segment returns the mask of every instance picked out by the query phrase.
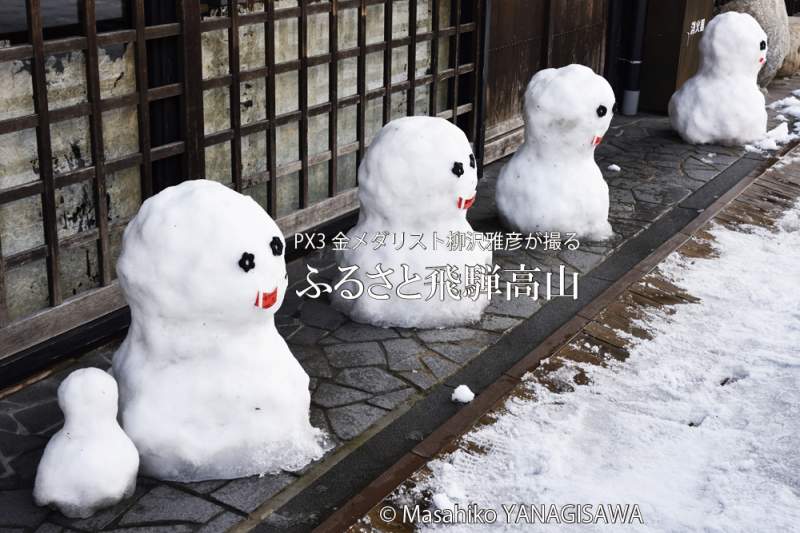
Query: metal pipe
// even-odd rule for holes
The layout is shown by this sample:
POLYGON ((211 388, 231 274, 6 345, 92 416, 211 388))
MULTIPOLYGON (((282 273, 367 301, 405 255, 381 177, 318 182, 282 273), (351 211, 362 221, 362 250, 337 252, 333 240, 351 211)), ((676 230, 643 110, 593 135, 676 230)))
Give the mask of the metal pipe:
POLYGON ((633 26, 627 56, 623 61, 627 63, 623 95, 622 114, 630 116, 637 114, 640 94, 640 82, 643 57, 644 37, 646 24, 647 0, 634 0, 633 9, 633 26))

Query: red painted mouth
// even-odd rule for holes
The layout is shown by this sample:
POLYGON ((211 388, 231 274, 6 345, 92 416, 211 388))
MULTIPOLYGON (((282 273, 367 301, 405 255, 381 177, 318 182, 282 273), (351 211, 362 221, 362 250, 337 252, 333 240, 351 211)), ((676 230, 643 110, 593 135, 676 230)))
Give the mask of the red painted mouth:
POLYGON ((759 63, 763 64, 765 61, 765 57, 764 59, 763 57, 759 59, 759 63))
POLYGON ((603 138, 602 136, 595 136, 592 141, 592 146, 597 146, 602 143, 603 138))
POLYGON ((475 200, 475 196, 472 197, 468 199, 464 199, 463 197, 459 196, 457 201, 457 205, 458 209, 462 209, 466 210, 468 209, 474 204, 475 200))
POLYGON ((257 292, 257 294, 254 305, 263 309, 267 309, 273 306, 277 302, 278 292, 277 288, 270 292, 257 292))

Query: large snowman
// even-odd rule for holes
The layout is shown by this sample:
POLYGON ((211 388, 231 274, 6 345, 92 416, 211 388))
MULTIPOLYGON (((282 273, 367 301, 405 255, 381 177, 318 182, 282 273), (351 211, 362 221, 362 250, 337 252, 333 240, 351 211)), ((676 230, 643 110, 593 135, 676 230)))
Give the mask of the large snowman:
POLYGON ((602 240, 613 235, 608 219, 609 199, 608 187, 594 159, 594 152, 609 127, 615 102, 614 93, 607 81, 585 66, 570 65, 559 69, 545 69, 534 75, 526 89, 524 99, 525 142, 499 174, 496 192, 497 205, 501 219, 506 226, 525 233, 544 232, 575 233, 587 240, 602 240))
MULTIPOLYGON (((476 198, 477 172, 475 159, 465 133, 445 119, 429 117, 406 117, 390 121, 376 136, 358 170, 360 210, 358 224, 349 231, 350 245, 338 257, 340 267, 359 267, 352 278, 361 282, 366 289, 361 297, 353 299, 342 298, 343 292, 335 292, 333 304, 356 321, 387 327, 445 327, 477 321, 489 301, 486 295, 477 295, 477 284, 468 288, 470 274, 490 265, 491 259, 488 243, 480 244, 465 216, 476 198), (382 282, 368 276, 379 269, 393 272, 390 282, 395 290, 379 288, 369 294, 369 287, 382 282), (381 234, 389 243, 381 247, 373 243, 381 234), (453 235, 466 236, 464 246, 451 239, 453 235), (368 246, 352 245, 366 235, 368 246), (415 280, 398 288, 406 279, 415 280)), ((352 292, 352 285, 341 285, 352 292)))
POLYGON ((142 472, 160 479, 187 481, 234 478, 284 469, 297 469, 321 455, 320 434, 309 422, 309 379, 274 326, 274 314, 283 301, 287 284, 283 235, 275 223, 255 201, 213 181, 197 180, 171 187, 146 201, 125 230, 121 255, 117 267, 121 287, 131 309, 132 321, 127 337, 113 359, 113 372, 119 384, 122 425, 140 452, 142 472))
POLYGON ((757 76, 767 57, 767 36, 755 19, 748 14, 729 12, 714 17, 706 28, 700 44, 700 66, 696 75, 691 78, 672 96, 669 107, 669 113, 672 126, 686 142, 694 144, 713 143, 725 145, 740 145, 756 141, 765 137, 767 125, 767 114, 765 108, 765 99, 757 84, 757 76))

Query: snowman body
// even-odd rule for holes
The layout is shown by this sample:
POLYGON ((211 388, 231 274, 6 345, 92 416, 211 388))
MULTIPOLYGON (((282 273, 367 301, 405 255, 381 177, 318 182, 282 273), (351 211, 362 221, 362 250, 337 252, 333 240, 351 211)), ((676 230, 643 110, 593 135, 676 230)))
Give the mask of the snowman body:
POLYGON ((541 70, 532 78, 526 90, 524 103, 525 139, 523 144, 501 171, 497 182, 496 197, 500 218, 506 226, 523 233, 546 232, 576 233, 580 237, 591 240, 602 240, 613 235, 608 221, 609 199, 608 187, 594 159, 594 151, 610 125, 614 103, 613 91, 607 82, 588 68, 580 65, 570 65, 562 68, 541 70))
POLYGON ((113 360, 113 372, 119 383, 122 424, 139 449, 143 472, 160 479, 191 481, 234 478, 286 469, 295 470, 321 455, 320 432, 309 424, 309 379, 274 326, 274 313, 283 301, 287 284, 283 236, 274 221, 253 200, 212 181, 198 180, 168 188, 146 202, 125 231, 122 252, 117 266, 121 287, 133 312, 130 331, 113 360))
MULTIPOLYGON (((467 139, 462 131, 444 119, 428 117, 405 117, 389 122, 376 136, 359 168, 359 197, 361 208, 358 222, 348 233, 350 245, 338 255, 339 268, 358 267, 352 277, 364 286, 364 294, 357 298, 347 299, 343 290, 333 293, 333 304, 356 321, 386 327, 444 327, 478 321, 489 300, 469 287, 469 269, 489 268, 492 253, 485 244, 458 245, 452 237, 458 235, 476 235, 466 218, 467 210, 475 201, 477 182, 476 162, 467 139), (383 272, 392 271, 391 288, 369 288, 380 281, 368 275, 377 273, 379 267, 383 272), (375 246, 373 242, 380 233, 386 236, 386 246, 375 246), (355 247, 351 243, 365 236, 369 244, 355 247)), ((352 294, 354 285, 343 285, 352 294)))
POLYGON ((139 458, 136 448, 117 422, 117 385, 111 376, 98 368, 87 368, 74 371, 63 381, 58 390, 58 401, 65 418, 64 426, 48 442, 38 467, 33 496, 38 505, 50 505, 57 508, 66 516, 73 518, 86 518, 100 509, 111 506, 133 494, 139 465, 139 458))
POLYGON ((669 115, 672 126, 687 143, 698 144, 740 145, 760 140, 766 136, 767 118, 764 96, 757 84, 758 74, 765 61, 768 50, 766 34, 752 16, 743 13, 729 12, 716 16, 706 27, 700 45, 700 66, 697 73, 672 95, 669 106, 669 115))

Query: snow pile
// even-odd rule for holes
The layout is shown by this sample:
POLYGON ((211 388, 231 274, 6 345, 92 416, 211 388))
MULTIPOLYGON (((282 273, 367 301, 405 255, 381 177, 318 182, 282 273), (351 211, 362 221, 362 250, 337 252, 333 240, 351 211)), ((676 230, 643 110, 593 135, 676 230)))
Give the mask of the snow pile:
POLYGON ((451 400, 457 403, 470 403, 475 397, 475 395, 471 389, 466 385, 462 384, 455 388, 454 392, 452 393, 451 400))
POLYGON ((800 119, 800 97, 800 91, 793 91, 791 96, 786 97, 771 103, 768 107, 779 112, 778 117, 783 116, 785 120, 787 116, 796 119, 800 119))
POLYGON ((795 133, 790 133, 787 123, 784 122, 779 125, 768 132, 765 137, 754 143, 745 146, 746 150, 751 152, 776 151, 779 147, 800 137, 795 133))
MULTIPOLYGON (((592 383, 558 395, 537 384, 534 391, 537 400, 511 399, 497 422, 474 431, 465 438, 471 445, 431 464, 433 476, 421 489, 443 494, 462 506, 472 502, 496 509, 502 521, 501 503, 528 502, 551 504, 638 504, 645 526, 635 525, 635 531, 723 531, 727 532, 795 531, 800 520, 800 456, 797 452, 797 438, 800 433, 800 310, 797 304, 800 294, 800 205, 781 220, 777 231, 749 227, 747 234, 721 229, 712 230, 720 256, 715 259, 685 259, 673 254, 662 269, 700 302, 657 310, 643 324, 654 338, 632 345, 630 359, 604 368, 588 365, 583 368, 592 383)), ((580 531, 607 531, 608 525, 580 527, 580 531)), ((463 525, 452 529, 460 532, 483 530, 463 525)), ((574 369, 564 369, 563 378, 572 380, 574 369)))
POLYGON ((402 287, 402 295, 421 295, 416 298, 402 298, 392 291, 378 290, 380 299, 366 293, 355 299, 345 299, 340 292, 334 293, 333 304, 356 321, 387 327, 445 327, 477 321, 489 302, 487 298, 455 297, 448 293, 428 299, 435 270, 451 265, 457 269, 461 282, 452 284, 460 292, 466 289, 467 267, 491 264, 491 253, 476 246, 472 249, 450 249, 440 242, 434 250, 434 234, 443 241, 451 232, 474 233, 466 218, 467 210, 475 201, 477 182, 476 163, 466 136, 459 128, 444 119, 427 117, 405 117, 389 122, 373 140, 359 168, 359 197, 361 208, 358 223, 348 232, 351 242, 366 235, 369 244, 342 250, 337 258, 342 268, 359 267, 350 279, 357 279, 366 287, 380 283, 379 279, 366 276, 376 272, 378 265, 384 271, 394 271, 389 279, 396 286, 405 280, 403 265, 407 265, 407 279, 412 281, 402 287), (370 242, 379 235, 389 233, 389 244, 379 248, 370 242), (411 245, 421 239, 424 247, 411 245), (404 242, 394 243, 395 238, 404 242))
POLYGON ((782 121, 782 123, 768 132, 765 137, 751 144, 744 146, 749 151, 758 153, 775 150, 781 146, 800 138, 800 118, 800 101, 797 97, 800 91, 793 91, 794 96, 787 97, 769 104, 767 107, 780 112, 775 118, 782 121), (790 132, 787 122, 789 120, 788 116, 795 121, 790 132))
POLYGON ((58 390, 58 402, 65 419, 64 426, 48 442, 38 467, 33 494, 36 505, 52 505, 70 518, 87 518, 100 509, 111 506, 133 494, 139 465, 139 457, 135 446, 120 427, 117 421, 118 390, 114 379, 105 372, 94 367, 73 371, 61 384, 58 390))
POLYGON ((527 87, 524 98, 525 142, 500 172, 496 193, 498 210, 505 225, 525 233, 554 231, 573 232, 586 239, 601 240, 613 235, 608 221, 609 199, 608 187, 594 159, 594 152, 610 125, 615 98, 608 82, 583 65, 570 65, 559 69, 546 69, 536 73, 527 87))
POLYGON ((672 126, 686 142, 694 144, 715 143, 726 145, 742 145, 760 140, 766 135, 767 117, 764 97, 757 84, 757 76, 764 63, 767 52, 767 36, 754 18, 747 14, 729 12, 714 17, 707 26, 700 44, 701 61, 697 74, 685 82, 681 88, 672 96, 669 107, 669 113, 672 126))
POLYGON ((287 282, 283 236, 277 225, 256 202, 214 181, 198 180, 171 187, 146 201, 125 230, 122 252, 117 267, 120 284, 132 311, 132 322, 127 337, 113 359, 113 372, 119 383, 122 425, 140 451, 143 473, 162 479, 186 481, 233 478, 285 469, 296 470, 322 454, 321 435, 309 422, 309 379, 274 326, 274 314, 284 299, 287 282))

